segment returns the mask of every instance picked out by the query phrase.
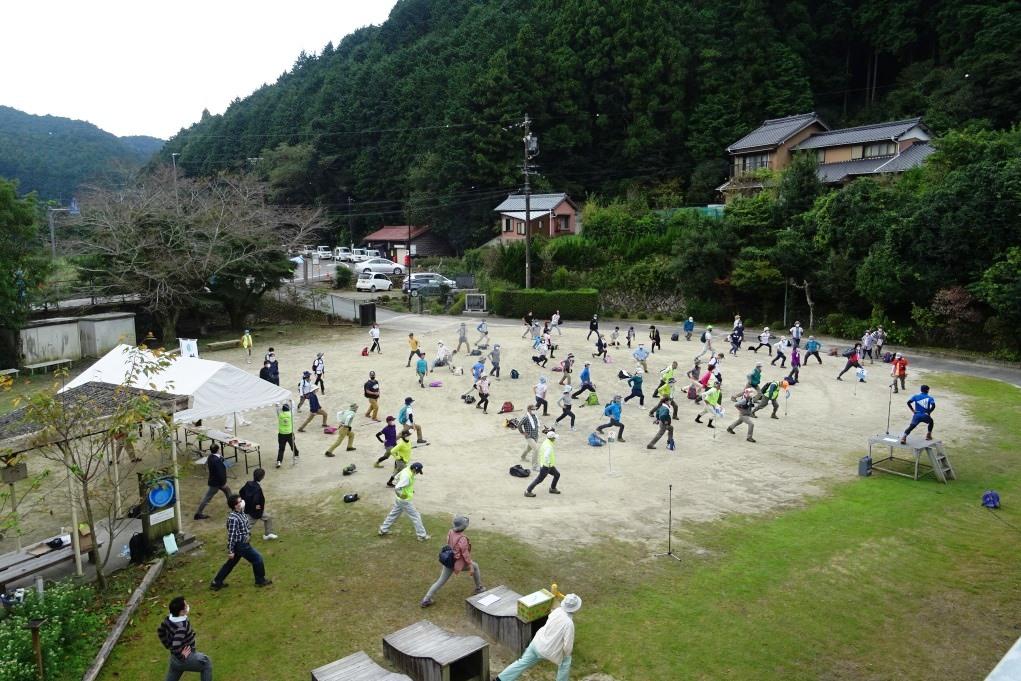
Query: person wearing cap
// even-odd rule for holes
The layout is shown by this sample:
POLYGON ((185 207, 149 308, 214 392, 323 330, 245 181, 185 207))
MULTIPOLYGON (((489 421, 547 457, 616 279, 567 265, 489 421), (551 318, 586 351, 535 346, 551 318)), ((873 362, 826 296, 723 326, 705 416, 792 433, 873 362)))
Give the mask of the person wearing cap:
POLYGON ((251 364, 252 351, 253 345, 253 339, 249 329, 245 329, 241 339, 241 346, 246 357, 246 363, 251 364))
POLYGON ((660 332, 654 325, 650 325, 650 329, 649 333, 651 352, 655 353, 656 349, 659 348, 661 349, 661 336, 660 332))
POLYGON ((491 368, 488 375, 499 379, 500 377, 501 345, 496 343, 491 351, 488 355, 491 361, 491 368))
POLYGON ((753 348, 751 348, 752 352, 758 353, 757 352, 759 348, 766 347, 768 356, 772 354, 772 347, 770 343, 771 337, 769 326, 763 328, 763 331, 758 336, 758 344, 753 348))
POLYGON ((629 325, 629 327, 625 334, 625 337, 628 349, 631 349, 632 343, 636 337, 636 333, 633 325, 629 325))
POLYGON ((413 429, 416 433, 418 443, 426 443, 422 436, 422 430, 419 424, 414 421, 413 405, 414 399, 410 396, 405 398, 404 405, 398 413, 398 422, 402 427, 402 432, 409 432, 413 429))
POLYGON ((325 456, 330 457, 334 457, 333 451, 338 447, 345 438, 347 439, 346 451, 355 451, 356 449, 353 445, 354 436, 353 427, 353 420, 356 414, 358 407, 356 403, 351 403, 347 409, 338 413, 338 426, 337 437, 335 441, 325 452, 325 456))
POLYGON ((395 479, 399 472, 409 465, 412 452, 413 446, 410 440, 410 432, 402 432, 393 447, 389 450, 389 454, 394 458, 394 464, 393 471, 386 484, 389 487, 393 487, 395 479))
POLYGON ((756 417, 756 413, 765 408, 768 404, 772 403, 773 407, 771 418, 778 419, 777 415, 779 407, 778 397, 780 392, 780 384, 776 381, 770 381, 763 387, 758 399, 757 404, 751 413, 751 417, 756 417))
POLYGON ((671 411, 667 401, 661 399, 654 412, 656 422, 659 426, 659 430, 652 440, 647 444, 646 448, 652 450, 656 448, 655 446, 664 434, 668 434, 668 445, 673 439, 674 430, 672 424, 671 411))
POLYGON ((633 352, 633 357, 641 366, 644 372, 648 373, 649 370, 647 364, 647 360, 650 354, 644 346, 644 343, 639 343, 638 348, 633 352))
POLYGON ((570 385, 565 385, 562 390, 562 397, 556 402, 562 409, 562 414, 554 421, 557 423, 566 418, 570 418, 570 430, 575 431, 575 420, 576 416, 573 412, 573 399, 571 393, 572 389, 570 385))
MULTIPOLYGON (((673 411, 673 418, 677 420, 679 407, 674 398, 674 394, 676 387, 676 378, 671 378, 664 384, 657 389, 654 396, 660 400, 660 404, 664 403, 671 404, 673 411)), ((655 408, 649 412, 649 416, 654 416, 655 408)))
POLYGON ((585 391, 596 392, 596 389, 591 380, 591 375, 590 362, 585 360, 584 366, 580 374, 581 385, 578 390, 573 393, 571 397, 576 398, 585 391))
POLYGON ((738 412, 738 418, 726 429, 729 434, 736 434, 734 428, 743 422, 747 425, 747 433, 746 440, 753 443, 756 442, 753 438, 754 425, 751 416, 757 391, 753 388, 747 387, 736 401, 735 406, 738 412))
POLYGON ((325 395, 324 375, 325 371, 325 366, 322 352, 318 352, 316 358, 313 362, 311 367, 314 377, 314 381, 313 385, 317 386, 321 389, 321 394, 325 395))
POLYGON ((475 347, 482 347, 488 344, 488 324, 484 319, 477 325, 476 330, 480 335, 479 339, 475 343, 475 347))
POLYGON ((451 366, 451 370, 453 370, 451 363, 451 354, 449 350, 441 340, 437 344, 437 348, 436 357, 429 371, 431 373, 438 367, 451 366))
POLYGON ((319 415, 322 419, 322 427, 325 428, 328 426, 328 415, 326 411, 320 403, 314 389, 313 391, 308 393, 307 397, 309 405, 309 415, 298 429, 298 432, 304 432, 305 427, 319 415))
POLYGON ((685 335, 686 341, 690 342, 694 331, 695 323, 693 317, 689 316, 683 324, 683 331, 685 335))
POLYGON ((377 422, 379 421, 378 414, 378 401, 380 394, 380 387, 374 371, 370 371, 368 380, 363 384, 363 394, 368 399, 369 403, 365 416, 377 422))
POLYGON ((482 409, 484 414, 488 414, 488 408, 490 392, 490 384, 487 376, 483 375, 475 382, 474 386, 479 394, 479 399, 475 406, 478 409, 482 409))
POLYGON ((276 467, 280 468, 282 464, 285 449, 289 444, 296 464, 299 454, 295 444, 293 425, 293 415, 290 409, 290 405, 285 403, 281 406, 281 410, 278 413, 278 451, 276 463, 276 467))
POLYGON ((627 384, 631 390, 630 394, 624 399, 624 403, 635 397, 639 398, 639 402, 640 406, 644 406, 644 393, 642 388, 643 384, 643 368, 637 368, 634 374, 628 377, 627 384))
POLYGON ((787 337, 782 335, 778 341, 774 345, 775 355, 771 362, 771 366, 775 366, 775 361, 781 361, 781 368, 785 368, 787 359, 786 351, 792 347, 791 341, 787 339, 787 337))
POLYGON ((893 378, 892 388, 894 393, 899 393, 897 383, 900 382, 900 389, 906 390, 905 384, 906 380, 908 361, 901 353, 897 353, 892 363, 891 370, 891 375, 893 378))
POLYGON ((707 325, 701 337, 701 341, 703 342, 703 349, 694 359, 702 359, 700 358, 708 353, 710 357, 713 355, 712 338, 712 333, 713 329, 712 325, 707 325))
POLYGON ((660 387, 661 387, 672 378, 675 378, 676 372, 678 368, 678 361, 673 361, 672 363, 663 369, 660 373, 661 378, 654 392, 658 391, 660 387))
POLYGON ((745 388, 751 388, 757 393, 759 392, 759 388, 762 378, 762 372, 763 362, 756 362, 754 369, 746 377, 746 384, 745 388))
POLYGON ((620 420, 622 408, 621 404, 622 396, 618 394, 613 397, 611 402, 604 408, 604 416, 609 417, 609 421, 597 427, 595 431, 601 435, 604 429, 611 427, 618 427, 617 441, 622 442, 626 442, 622 437, 625 427, 620 420))
POLYGON ((526 409, 526 414, 520 421, 518 425, 518 431, 523 436, 526 446, 520 458, 523 461, 527 460, 531 452, 531 462, 533 470, 538 470, 539 460, 539 447, 538 440, 540 433, 541 426, 535 413, 535 404, 529 404, 526 409))
POLYGON ((466 567, 473 578, 475 583, 474 594, 482 594, 485 590, 482 584, 480 570, 478 564, 473 560, 471 550, 471 541, 464 533, 468 526, 470 521, 468 517, 463 515, 456 515, 453 520, 452 529, 448 531, 445 544, 453 550, 454 560, 453 568, 441 564, 441 572, 439 577, 429 589, 419 605, 424 609, 434 604, 433 598, 440 588, 442 588, 452 575, 459 575, 466 567))
POLYGON ((546 432, 545 438, 538 452, 539 474, 526 489, 524 496, 531 498, 536 496, 532 490, 548 476, 552 476, 552 482, 549 490, 550 494, 560 494, 557 485, 560 478, 560 474, 556 467, 556 461, 554 445, 558 436, 554 428, 546 432))
POLYGON ((907 444, 907 436, 921 423, 926 423, 927 427, 926 440, 933 440, 932 433, 934 426, 934 422, 931 416, 936 407, 935 399, 929 395, 930 387, 924 384, 919 387, 921 392, 911 397, 907 402, 907 406, 913 413, 912 419, 909 426, 904 432, 900 440, 900 444, 907 444))
POLYGON ((465 322, 460 322, 458 329, 458 343, 454 351, 454 354, 458 353, 462 344, 470 351, 471 347, 468 340, 466 326, 465 322))
POLYGON ((800 347, 800 343, 803 336, 804 330, 800 323, 800 321, 796 321, 793 327, 791 327, 790 331, 793 347, 796 348, 800 347))
POLYGON ((413 524, 418 541, 425 541, 431 538, 424 526, 420 515, 413 503, 415 481, 417 476, 423 474, 423 464, 415 461, 396 475, 394 487, 395 497, 393 505, 378 531, 379 536, 384 536, 388 534, 391 527, 402 514, 406 514, 413 524))
POLYGON ((541 376, 538 383, 534 387, 533 389, 535 397, 535 407, 537 408, 541 406, 543 409, 543 416, 548 416, 548 402, 546 398, 548 390, 548 385, 546 376, 541 376))
POLYGON ((391 456, 392 450, 397 443, 397 433, 394 416, 386 416, 386 424, 381 430, 376 433, 375 437, 384 447, 384 454, 374 463, 374 467, 379 468, 383 468, 383 462, 391 456))
POLYGON ((805 354, 803 364, 807 365, 809 358, 814 355, 817 359, 818 362, 821 366, 821 358, 819 352, 821 348, 821 343, 814 338, 814 336, 810 335, 805 346, 805 354))
POLYGON ((377 323, 373 323, 369 331, 370 338, 372 342, 371 346, 369 350, 370 353, 374 351, 381 354, 380 335, 380 330, 377 323))
POLYGON ((416 362, 416 372, 420 387, 424 388, 424 379, 429 370, 428 362, 425 358, 425 353, 419 350, 418 354, 418 358, 416 362))
POLYGON ((716 428, 713 424, 714 417, 722 412, 721 402, 722 400, 722 393, 719 381, 714 381, 711 386, 703 393, 703 410, 695 418, 695 422, 702 423, 701 416, 706 413, 709 416, 707 426, 709 428, 716 428))
POLYGON ((569 353, 567 357, 561 362, 562 376, 558 384, 562 386, 563 385, 571 383, 570 377, 572 372, 575 359, 573 353, 569 353))
POLYGON ((300 398, 297 406, 296 411, 300 413, 302 405, 307 401, 310 401, 309 397, 316 389, 312 384, 310 371, 304 371, 298 386, 298 391, 300 398))
POLYGON ((556 681, 568 681, 575 637, 574 615, 582 606, 582 599, 571 592, 564 597, 559 607, 553 610, 544 626, 537 632, 521 657, 502 671, 493 681, 516 681, 523 673, 543 660, 547 660, 557 666, 556 681))
POLYGON ((411 367, 411 360, 419 355, 419 351, 420 345, 419 340, 415 337, 413 332, 408 334, 408 344, 410 350, 406 366, 411 367))
POLYGON ((586 337, 587 341, 591 339, 591 335, 595 332, 598 338, 599 330, 598 315, 594 314, 593 315, 589 323, 589 331, 586 337))

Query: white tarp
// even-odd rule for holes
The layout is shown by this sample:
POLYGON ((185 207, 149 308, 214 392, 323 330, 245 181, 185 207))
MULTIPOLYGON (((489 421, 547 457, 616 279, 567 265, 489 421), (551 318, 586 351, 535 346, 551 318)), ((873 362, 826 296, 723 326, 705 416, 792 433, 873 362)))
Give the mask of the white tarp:
MULTIPOLYGON (((181 423, 238 413, 286 403, 292 400, 291 392, 227 363, 187 357, 175 357, 165 369, 152 376, 139 375, 132 382, 133 387, 162 391, 173 394, 193 396, 192 408, 175 414, 175 422, 181 423)), ((151 352, 122 344, 112 350, 64 387, 62 391, 90 382, 100 382, 118 385, 123 385, 132 364, 132 353, 144 353, 148 362, 155 359, 151 352)))

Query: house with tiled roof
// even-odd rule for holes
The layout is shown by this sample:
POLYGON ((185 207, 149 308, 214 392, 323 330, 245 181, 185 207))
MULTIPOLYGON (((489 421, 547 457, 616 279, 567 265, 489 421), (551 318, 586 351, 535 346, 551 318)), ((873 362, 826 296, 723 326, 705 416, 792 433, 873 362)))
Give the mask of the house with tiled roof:
POLYGON ((718 188, 727 201, 738 195, 752 194, 762 189, 762 182, 753 174, 760 169, 781 170, 789 165, 795 154, 806 153, 814 154, 818 164, 818 176, 825 185, 841 185, 859 176, 898 173, 919 166, 934 151, 930 144, 931 134, 920 118, 913 118, 832 130, 813 112, 780 119, 765 120, 761 126, 726 148, 731 157, 729 180, 718 188))
MULTIPOLYGON (((546 194, 531 194, 529 199, 528 224, 527 232, 531 235, 542 235, 552 238, 578 233, 578 205, 565 193, 548 193, 546 194)), ((526 232, 525 194, 511 194, 493 210, 499 215, 500 234, 497 238, 501 242, 524 239, 526 232)))

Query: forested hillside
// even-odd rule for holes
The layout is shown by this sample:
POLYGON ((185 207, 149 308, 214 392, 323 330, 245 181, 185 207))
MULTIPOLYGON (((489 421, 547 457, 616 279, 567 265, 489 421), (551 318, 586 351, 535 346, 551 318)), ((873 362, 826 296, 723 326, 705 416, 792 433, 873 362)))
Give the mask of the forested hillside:
POLYGON ((766 118, 816 110, 833 126, 920 115, 938 135, 970 123, 1004 129, 1017 121, 1017 93, 1021 91, 1021 4, 1004 1, 847 0, 711 3, 688 0, 483 0, 400 0, 383 26, 363 28, 314 55, 302 54, 288 73, 216 116, 206 115, 163 147, 163 158, 180 151, 179 163, 188 173, 203 174, 226 168, 255 167, 272 181, 277 200, 328 207, 339 231, 347 226, 348 199, 352 201, 356 234, 385 222, 428 221, 462 248, 485 241, 493 224, 491 210, 504 193, 520 186, 521 129, 507 127, 530 113, 540 140, 539 184, 576 195, 621 195, 636 187, 661 206, 708 202, 725 174, 725 147, 766 118))
POLYGON ((162 146, 163 140, 142 136, 119 138, 87 122, 52 116, 36 116, 0 105, 0 177, 18 181, 18 193, 37 192, 42 198, 67 201, 83 182, 105 182, 121 180, 145 164, 162 146))

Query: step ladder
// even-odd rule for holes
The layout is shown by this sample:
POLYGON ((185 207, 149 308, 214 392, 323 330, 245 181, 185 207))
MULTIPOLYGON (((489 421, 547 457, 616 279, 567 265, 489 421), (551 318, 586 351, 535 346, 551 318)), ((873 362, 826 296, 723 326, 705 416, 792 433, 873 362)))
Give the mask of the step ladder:
POLYGON ((946 483, 950 480, 956 479, 955 473, 944 450, 942 443, 933 443, 925 448, 929 458, 934 476, 941 482, 946 483))

